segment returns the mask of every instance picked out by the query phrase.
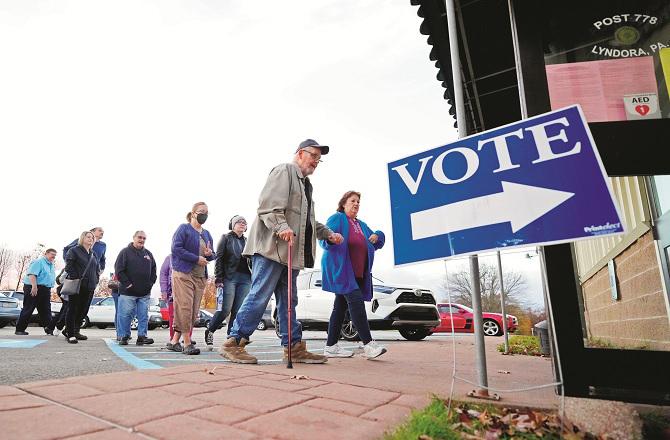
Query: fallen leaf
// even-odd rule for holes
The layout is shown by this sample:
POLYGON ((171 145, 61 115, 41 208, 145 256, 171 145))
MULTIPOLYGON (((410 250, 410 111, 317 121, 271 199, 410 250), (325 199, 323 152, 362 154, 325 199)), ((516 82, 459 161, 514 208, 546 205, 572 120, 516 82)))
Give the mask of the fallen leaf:
POLYGON ((309 377, 304 375, 295 375, 290 378, 290 379, 303 380, 309 380, 309 377))
POLYGON ((511 374, 511 372, 510 371, 502 370, 498 370, 498 373, 503 374, 511 374))
POLYGON ((213 375, 215 374, 215 370, 219 367, 217 367, 216 366, 210 370, 207 370, 207 372, 208 374, 213 375))
POLYGON ((418 437, 418 440, 432 440, 434 439, 430 436, 423 434, 418 437))

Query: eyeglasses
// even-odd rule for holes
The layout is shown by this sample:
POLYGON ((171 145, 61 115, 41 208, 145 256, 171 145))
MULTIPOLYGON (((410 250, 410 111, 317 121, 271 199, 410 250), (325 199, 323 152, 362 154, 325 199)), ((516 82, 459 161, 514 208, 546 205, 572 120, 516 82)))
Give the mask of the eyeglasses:
POLYGON ((145 240, 147 238, 143 236, 137 236, 136 238, 141 240, 145 240))
POLYGON ((313 159, 314 159, 318 162, 316 163, 323 163, 323 160, 319 159, 321 158, 321 155, 317 155, 317 154, 312 152, 305 149, 301 150, 311 155, 313 159))

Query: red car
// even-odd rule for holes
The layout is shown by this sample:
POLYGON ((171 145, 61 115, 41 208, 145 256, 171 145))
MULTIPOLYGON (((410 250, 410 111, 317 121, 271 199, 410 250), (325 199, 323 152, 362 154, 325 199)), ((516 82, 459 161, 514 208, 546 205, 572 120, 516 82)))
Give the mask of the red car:
MULTIPOLYGON (((452 303, 441 303, 437 305, 440 316, 440 325, 432 330, 432 332, 452 332, 452 326, 451 316, 453 316, 453 327, 455 332, 460 333, 474 333, 473 323, 474 319, 472 309, 464 305, 452 303)), ((501 313, 495 313, 483 312, 483 327, 485 335, 492 336, 498 336, 503 334, 503 321, 501 313)), ((507 328, 510 333, 516 331, 518 324, 517 317, 507 314, 507 328)))

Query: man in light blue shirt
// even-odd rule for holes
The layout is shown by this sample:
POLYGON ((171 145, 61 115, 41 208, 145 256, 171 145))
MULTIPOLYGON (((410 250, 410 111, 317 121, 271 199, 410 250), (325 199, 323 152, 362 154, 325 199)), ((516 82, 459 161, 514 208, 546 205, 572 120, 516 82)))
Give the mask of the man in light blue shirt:
POLYGON ((51 248, 46 250, 44 255, 31 263, 23 280, 24 285, 23 288, 24 297, 23 302, 23 308, 17 322, 15 335, 28 335, 28 332, 25 331, 32 315, 33 311, 37 308, 41 326, 43 327, 46 334, 53 334, 50 329, 51 323, 51 306, 50 302, 51 294, 51 289, 54 285, 56 276, 54 262, 56 255, 56 250, 51 248))

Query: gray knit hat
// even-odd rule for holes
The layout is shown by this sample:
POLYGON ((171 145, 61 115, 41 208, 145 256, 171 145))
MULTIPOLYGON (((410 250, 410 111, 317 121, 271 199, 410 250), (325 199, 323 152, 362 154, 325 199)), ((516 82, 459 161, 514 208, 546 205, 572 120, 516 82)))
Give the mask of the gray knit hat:
POLYGON ((242 216, 240 215, 236 215, 232 217, 229 224, 229 229, 231 229, 232 230, 235 225, 236 224, 241 221, 247 223, 246 219, 242 216))

